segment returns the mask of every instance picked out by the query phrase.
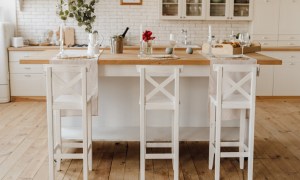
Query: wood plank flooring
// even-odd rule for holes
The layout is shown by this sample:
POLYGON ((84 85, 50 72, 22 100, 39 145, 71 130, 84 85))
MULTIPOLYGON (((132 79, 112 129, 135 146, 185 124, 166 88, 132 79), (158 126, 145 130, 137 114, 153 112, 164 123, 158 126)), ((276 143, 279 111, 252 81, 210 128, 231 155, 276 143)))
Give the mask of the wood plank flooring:
MULTIPOLYGON (((0 104, 0 179, 27 179, 42 180, 47 179, 48 170, 47 149, 46 108, 45 102, 15 102, 7 104, 0 104)), ((257 102, 255 144, 254 179, 300 179, 300 99, 259 99, 257 102)), ((89 173, 89 179, 117 179, 134 180, 139 178, 139 142, 95 142, 93 145, 93 164, 94 170, 89 173)), ((208 170, 208 142, 180 142, 180 179, 190 180, 199 179, 213 179, 214 175, 214 171, 208 170)), ((171 161, 167 160, 147 160, 146 165, 146 175, 148 180, 157 179, 172 179, 173 175, 171 161)), ((238 159, 221 159, 221 175, 222 179, 247 179, 247 170, 240 170, 238 159)), ((82 179, 82 160, 63 160, 62 165, 62 171, 56 173, 56 179, 82 179)), ((157 150, 149 149, 153 152, 157 152, 157 150)), ((167 151, 167 149, 162 149, 162 151, 167 151)))

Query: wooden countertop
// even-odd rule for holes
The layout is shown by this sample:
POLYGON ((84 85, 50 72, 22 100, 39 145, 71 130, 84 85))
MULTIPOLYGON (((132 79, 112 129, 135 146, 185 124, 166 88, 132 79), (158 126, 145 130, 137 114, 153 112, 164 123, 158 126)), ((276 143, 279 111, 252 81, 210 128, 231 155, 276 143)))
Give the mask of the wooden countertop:
MULTIPOLYGON (((58 50, 59 48, 59 46, 28 46, 19 48, 9 47, 8 50, 10 51, 35 51, 54 50, 58 50)), ((262 47, 262 51, 300 51, 300 46, 295 46, 293 47, 262 47)), ((137 50, 140 48, 137 46, 126 46, 123 48, 130 50, 137 50)), ((160 45, 156 45, 155 44, 154 49, 160 50, 164 50, 166 46, 160 45)), ((65 49, 80 49, 78 50, 87 49, 84 47, 65 47, 65 49)), ((175 48, 177 49, 182 50, 186 49, 183 47, 181 48, 175 48)), ((101 49, 109 49, 109 47, 105 47, 101 49)), ((202 48, 194 48, 193 49, 199 50, 202 48)))
MULTIPOLYGON (((187 54, 183 51, 177 50, 175 54, 181 58, 176 60, 172 59, 168 60, 162 59, 155 60, 141 59, 137 56, 138 50, 124 50, 124 54, 110 54, 110 50, 104 50, 100 56, 97 64, 106 65, 209 65, 210 61, 205 57, 201 54, 196 51, 192 54, 187 54)), ((46 50, 48 51, 38 52, 34 56, 25 57, 20 60, 20 64, 49 64, 49 60, 57 54, 59 50, 46 50)), ((257 59, 258 64, 265 65, 281 65, 282 61, 279 59, 277 59, 256 53, 248 53, 247 56, 257 59)), ((163 51, 155 51, 159 54, 163 54, 163 51)))

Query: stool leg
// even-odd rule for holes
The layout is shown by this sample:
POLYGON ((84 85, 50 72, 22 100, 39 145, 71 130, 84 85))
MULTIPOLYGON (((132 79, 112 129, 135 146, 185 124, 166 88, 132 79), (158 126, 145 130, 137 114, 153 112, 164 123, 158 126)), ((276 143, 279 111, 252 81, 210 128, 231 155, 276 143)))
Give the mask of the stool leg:
POLYGON ((88 132, 87 117, 87 113, 86 106, 83 110, 82 115, 82 125, 83 141, 83 179, 86 180, 88 179, 88 134, 87 130, 88 132))
POLYGON ((145 138, 146 131, 145 114, 145 110, 142 106, 140 113, 140 180, 144 180, 145 178, 145 155, 146 147, 145 143, 146 137, 145 138))
POLYGON ((49 155, 48 153, 49 163, 49 180, 54 180, 55 173, 54 172, 54 142, 53 125, 53 111, 48 109, 47 115, 48 125, 48 149, 49 155))
MULTIPOLYGON (((172 130, 171 135, 171 143, 172 145, 171 152, 174 158, 175 155, 175 150, 174 152, 175 146, 175 141, 174 137, 175 138, 174 134, 174 130, 175 126, 174 127, 175 121, 174 123, 175 119, 175 113, 171 115, 173 116, 172 118, 172 120, 171 124, 172 122, 171 127, 172 125, 171 130, 172 130)), ((174 159, 173 157, 172 160, 172 165, 173 171, 175 170, 174 167, 175 167, 174 163, 174 159)))
MULTIPOLYGON (((240 153, 244 152, 245 136, 245 123, 246 113, 246 109, 241 109, 240 116, 240 129, 239 146, 239 151, 240 153)), ((239 160, 240 162, 240 169, 244 169, 244 156, 241 155, 239 160)))
POLYGON ((173 162, 174 176, 174 180, 178 180, 179 178, 179 110, 177 109, 175 110, 174 123, 174 127, 173 125, 174 131, 174 147, 173 145, 174 149, 173 160, 174 164, 173 162))
POLYGON ((211 170, 213 168, 213 164, 215 152, 214 150, 215 134, 215 107, 211 102, 210 104, 210 129, 209 146, 209 169, 211 170))
POLYGON ((253 107, 250 111, 249 124, 249 135, 248 140, 249 138, 248 151, 249 154, 248 159, 248 180, 252 180, 253 178, 253 166, 254 150, 254 134, 255 122, 254 124, 255 118, 254 120, 255 111, 253 107))
POLYGON ((220 166, 221 150, 221 116, 222 118, 221 108, 222 107, 218 106, 216 112, 216 134, 215 151, 215 180, 221 179, 220 178, 220 166))
POLYGON ((89 102, 88 105, 88 155, 89 169, 91 172, 93 168, 92 165, 92 109, 91 102, 89 102))
POLYGON ((54 128, 56 133, 55 134, 56 138, 56 142, 54 142, 58 145, 57 146, 55 154, 56 154, 58 158, 56 160, 56 170, 59 171, 61 170, 61 160, 62 148, 62 144, 61 127, 61 117, 60 110, 55 110, 55 128, 54 128))

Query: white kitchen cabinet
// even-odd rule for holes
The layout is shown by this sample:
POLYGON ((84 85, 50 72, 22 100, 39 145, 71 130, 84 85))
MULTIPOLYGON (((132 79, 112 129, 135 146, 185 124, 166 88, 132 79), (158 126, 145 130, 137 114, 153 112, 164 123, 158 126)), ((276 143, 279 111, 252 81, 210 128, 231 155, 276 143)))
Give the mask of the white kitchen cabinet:
POLYGON ((300 0, 281 0, 280 5, 280 10, 279 29, 279 34, 300 34, 300 0))
POLYGON ((300 96, 300 80, 299 82, 300 73, 299 68, 300 70, 300 52, 282 52, 281 56, 282 56, 283 61, 283 65, 274 67, 274 88, 273 92, 274 96, 300 96))
POLYGON ((267 65, 261 65, 260 68, 260 73, 258 77, 257 78, 257 84, 256 95, 259 96, 272 96, 273 94, 273 66, 267 65))
POLYGON ((36 51, 10 51, 9 54, 9 62, 10 80, 11 92, 11 96, 46 96, 45 77, 43 69, 43 65, 33 64, 20 64, 19 61, 21 58, 32 55, 36 53, 36 51))
POLYGON ((201 20, 205 19, 205 0, 159 0, 159 5, 160 19, 166 19, 195 20, 201 20))
POLYGON ((277 40, 278 36, 278 32, 279 14, 279 10, 280 0, 254 0, 254 13, 252 24, 252 29, 253 35, 261 35, 262 37, 269 38, 263 40, 277 40))
MULTIPOLYGON (((273 68, 274 73, 273 80, 273 96, 300 96, 300 82, 297 77, 300 77, 300 52, 294 51, 265 51, 260 53, 262 53, 262 54, 276 58, 280 59, 284 62, 283 63, 282 65, 274 65, 273 68)), ((265 80, 258 80, 257 86, 258 90, 257 92, 264 93, 262 92, 266 90, 267 89, 263 83, 269 84, 271 82, 268 82, 270 79, 265 78, 265 80)))
POLYGON ((300 13, 300 0, 254 0, 254 17, 252 23, 252 39, 255 40, 261 41, 262 46, 268 46, 275 45, 277 40, 277 46, 300 46, 300 19, 299 21, 300 13), (266 39, 261 39, 262 36, 266 39))
POLYGON ((208 0, 207 3, 207 19, 212 20, 252 20, 253 16, 253 0, 208 0))

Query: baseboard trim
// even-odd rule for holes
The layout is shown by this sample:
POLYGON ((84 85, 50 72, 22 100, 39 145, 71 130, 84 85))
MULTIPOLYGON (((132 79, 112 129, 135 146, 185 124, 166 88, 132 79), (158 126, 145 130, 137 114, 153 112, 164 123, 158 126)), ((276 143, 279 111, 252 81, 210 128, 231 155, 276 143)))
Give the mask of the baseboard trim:
POLYGON ((12 102, 46 102, 46 97, 44 96, 12 96, 11 99, 12 102))

